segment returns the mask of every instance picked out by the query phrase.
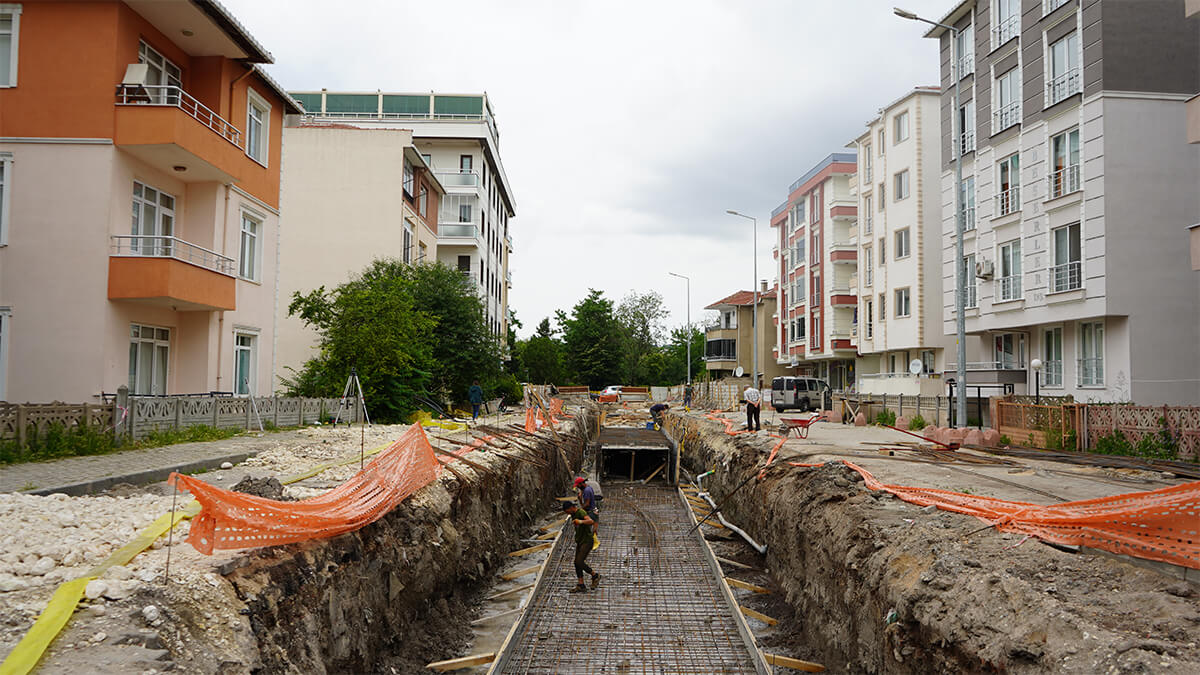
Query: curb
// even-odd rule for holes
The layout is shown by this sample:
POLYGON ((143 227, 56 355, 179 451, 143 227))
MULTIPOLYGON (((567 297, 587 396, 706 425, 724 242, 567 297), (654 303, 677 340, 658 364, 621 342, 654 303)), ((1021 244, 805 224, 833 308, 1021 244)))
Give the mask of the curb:
POLYGON ((217 468, 225 462, 237 464, 259 453, 257 451, 240 453, 188 462, 126 474, 101 478, 83 482, 24 491, 14 491, 15 494, 23 494, 39 496, 62 493, 72 496, 80 496, 92 494, 106 490, 118 484, 124 483, 136 485, 143 485, 166 480, 172 472, 191 473, 217 468))

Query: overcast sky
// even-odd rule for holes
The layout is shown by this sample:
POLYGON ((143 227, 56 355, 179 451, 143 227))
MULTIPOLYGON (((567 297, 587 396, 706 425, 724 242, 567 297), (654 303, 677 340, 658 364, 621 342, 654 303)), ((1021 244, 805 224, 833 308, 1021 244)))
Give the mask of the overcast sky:
MULTIPOLYGON (((582 2, 573 0, 415 2, 346 0, 335 7, 310 0, 222 0, 277 59, 267 70, 289 90, 487 91, 498 120, 501 156, 515 196, 516 218, 509 222, 514 244, 510 301, 528 336, 541 318, 569 309, 593 287, 616 301, 632 290, 656 289, 664 295, 675 326, 685 322, 685 284, 667 271, 691 276, 691 320, 700 320, 704 306, 752 284, 753 247, 750 222, 724 213, 730 208, 758 218, 758 278, 772 280, 770 211, 784 201, 789 184, 830 153, 842 151, 879 109, 914 86, 937 84, 937 42, 921 38, 927 26, 893 16, 889 0, 863 0, 582 2)), ((954 0, 902 0, 902 7, 937 20, 951 8, 954 0)))

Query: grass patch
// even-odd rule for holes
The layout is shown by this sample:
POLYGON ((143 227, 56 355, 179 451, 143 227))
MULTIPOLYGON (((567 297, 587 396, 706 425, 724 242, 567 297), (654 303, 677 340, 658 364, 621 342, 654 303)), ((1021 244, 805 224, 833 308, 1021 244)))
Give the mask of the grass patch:
POLYGON ((909 422, 908 429, 914 431, 918 431, 924 429, 927 425, 926 420, 920 414, 916 414, 909 422))
POLYGON ((884 410, 876 414, 875 424, 881 426, 895 426, 896 420, 896 415, 895 411, 888 410, 884 410))
POLYGON ((20 446, 16 440, 0 441, 0 464, 12 464, 60 459, 69 457, 102 455, 132 449, 160 447, 180 443, 219 440, 227 439, 242 433, 242 429, 219 429, 204 425, 150 432, 145 438, 135 441, 114 438, 111 432, 89 427, 65 427, 61 425, 52 425, 42 434, 31 434, 25 446, 20 446))

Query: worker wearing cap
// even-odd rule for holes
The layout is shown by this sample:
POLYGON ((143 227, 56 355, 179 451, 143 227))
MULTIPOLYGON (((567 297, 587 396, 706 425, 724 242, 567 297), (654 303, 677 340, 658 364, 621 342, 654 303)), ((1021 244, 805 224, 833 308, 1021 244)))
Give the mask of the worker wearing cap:
POLYGON ((574 481, 574 487, 577 493, 578 497, 579 506, 585 510, 591 518, 593 522, 593 529, 598 535, 598 529, 599 515, 598 504, 602 497, 599 493, 599 488, 593 482, 581 477, 576 477, 574 481))
POLYGON ((593 528, 595 524, 590 515, 582 508, 570 502, 563 502, 562 509, 567 514, 575 528, 575 548, 574 565, 577 578, 577 585, 569 592, 574 593, 586 592, 589 588, 585 585, 584 574, 589 574, 591 578, 591 587, 596 589, 602 576, 593 570, 586 562, 587 555, 593 550, 594 541, 593 528))

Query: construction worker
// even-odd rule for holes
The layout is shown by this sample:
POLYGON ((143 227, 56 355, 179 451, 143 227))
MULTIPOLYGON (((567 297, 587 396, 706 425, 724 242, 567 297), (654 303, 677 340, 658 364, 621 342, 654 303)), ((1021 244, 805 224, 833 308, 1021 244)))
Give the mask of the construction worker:
POLYGON ((744 387, 743 398, 746 404, 746 427, 748 431, 755 432, 760 431, 760 417, 761 395, 760 391, 749 384, 744 387))
POLYGON ((468 394, 468 398, 472 408, 472 420, 475 421, 478 419, 480 408, 483 402, 483 391, 479 384, 478 379, 469 387, 468 394))
POLYGON ((684 402, 683 404, 685 408, 690 408, 692 404, 693 389, 690 381, 685 385, 684 392, 684 402))
POLYGON ((593 548, 593 529, 594 521, 584 509, 571 502, 563 502, 563 511, 568 514, 575 529, 575 547, 574 565, 577 578, 577 585, 568 592, 575 593, 587 592, 588 588, 585 584, 584 573, 590 574, 591 579, 591 588, 595 589, 599 583, 601 575, 593 570, 586 562, 586 558, 593 548))
POLYGON ((659 402, 649 408, 654 424, 661 427, 663 414, 669 407, 668 404, 659 402))
POLYGON ((574 486, 578 498, 579 506, 584 509, 593 520, 593 530, 598 536, 598 529, 599 515, 598 504, 603 498, 599 491, 599 485, 582 477, 576 477, 574 481, 574 486))

